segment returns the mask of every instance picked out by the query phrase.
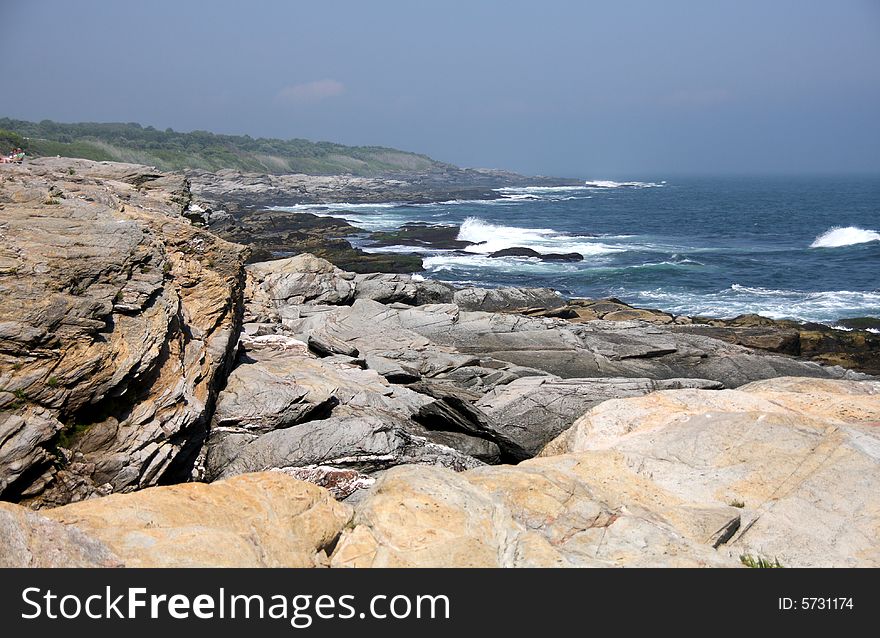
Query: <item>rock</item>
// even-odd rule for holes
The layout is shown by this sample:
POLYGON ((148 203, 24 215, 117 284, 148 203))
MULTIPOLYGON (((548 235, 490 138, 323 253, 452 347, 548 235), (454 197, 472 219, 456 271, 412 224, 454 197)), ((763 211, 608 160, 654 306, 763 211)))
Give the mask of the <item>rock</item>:
POLYGON ((271 472, 231 478, 208 485, 195 483, 146 489, 136 493, 93 499, 45 511, 47 517, 68 526, 74 526, 108 546, 128 567, 314 567, 324 564, 325 555, 351 517, 351 508, 335 501, 326 490, 277 472, 271 472))
MULTIPOLYGON (((504 433, 526 452, 526 458, 536 455, 550 441, 573 424, 575 420, 591 407, 608 399, 643 395, 658 390, 677 388, 718 389, 722 387, 718 382, 699 379, 680 379, 658 380, 630 378, 563 379, 545 376, 521 378, 491 391, 476 402, 476 407, 504 433)), ((421 409, 426 410, 430 404, 421 409)))
POLYGON ((277 470, 296 479, 314 484, 326 489, 338 500, 343 500, 359 490, 366 490, 376 482, 374 478, 351 469, 343 469, 320 465, 311 465, 300 467, 288 467, 277 470))
POLYGON ((6 167, 0 177, 0 201, 4 201, 0 271, 0 377, 3 429, 11 435, 0 440, 0 498, 27 501, 36 506, 62 503, 112 491, 126 491, 189 477, 196 452, 204 437, 217 388, 232 360, 242 305, 244 249, 193 226, 181 213, 186 205, 187 181, 179 175, 164 175, 135 165, 60 159, 35 159, 23 165, 6 167), (61 189, 66 197, 47 205, 44 194, 48 188, 61 189))
POLYGON ((379 247, 400 245, 445 250, 443 249, 462 250, 474 243, 457 239, 461 227, 454 225, 431 224, 422 222, 412 222, 401 225, 396 231, 386 232, 374 232, 369 236, 373 246, 379 247))
POLYGON ((66 526, 21 506, 0 502, 0 537, 4 538, 0 546, 0 568, 111 567, 123 566, 120 560, 107 545, 72 526, 66 526))
POLYGON ((524 247, 512 247, 492 252, 487 256, 490 258, 515 257, 536 258, 542 261, 555 261, 570 262, 581 261, 585 258, 579 253, 574 252, 568 253, 541 253, 532 249, 524 247))
POLYGON ((599 300, 579 299, 569 300, 565 308, 546 310, 542 309, 532 314, 536 316, 552 316, 568 319, 574 322, 582 322, 600 319, 611 321, 643 321, 659 324, 672 324, 676 318, 672 315, 658 310, 637 308, 613 298, 599 300))
POLYGON ((418 412, 419 407, 430 400, 406 388, 392 386, 375 371, 327 358, 317 358, 308 352, 304 343, 291 337, 278 335, 242 339, 242 352, 238 364, 229 375, 225 389, 220 393, 214 418, 214 429, 245 431, 262 433, 318 418, 326 418, 336 406, 379 409, 408 417, 418 412))
MULTIPOLYGON (((27 473, 40 468, 46 468, 54 458, 51 449, 52 443, 63 427, 50 410, 36 406, 29 406, 20 412, 0 412, 0 494, 10 491, 15 491, 16 482, 23 478, 27 483, 27 473)), ((26 491, 34 486, 31 481, 27 487, 19 488, 20 491, 26 491)), ((13 394, 11 401, 16 400, 13 394)))
POLYGON ((320 356, 330 356, 338 354, 354 358, 358 357, 359 349, 331 336, 326 334, 321 336, 309 335, 307 343, 311 350, 320 356))
POLYGON ((299 468, 317 465, 356 470, 365 474, 407 463, 420 463, 441 465, 459 470, 480 465, 475 459, 411 433, 402 419, 392 415, 371 411, 347 416, 336 416, 270 432, 261 436, 237 435, 214 438, 210 441, 206 461, 207 476, 218 478, 271 469, 299 468))
POLYGON ((784 566, 868 566, 880 564, 880 554, 873 540, 878 523, 877 485, 880 481, 880 436, 875 425, 880 419, 880 383, 784 378, 758 382, 734 391, 679 390, 659 392, 639 398, 607 401, 595 407, 541 453, 554 460, 556 454, 578 452, 598 454, 609 467, 599 472, 600 462, 590 461, 596 476, 613 474, 620 489, 635 494, 628 481, 645 485, 641 498, 655 508, 682 501, 704 508, 734 503, 741 507, 742 525, 725 545, 732 554, 778 559, 784 566))
POLYGON ((522 446, 512 431, 519 425, 515 423, 506 423, 502 426, 488 418, 481 410, 470 403, 454 396, 448 396, 421 406, 415 418, 428 429, 463 433, 490 441, 497 446, 501 459, 514 462, 526 459, 534 454, 522 446))
POLYGON ((680 329, 690 334, 698 334, 751 348, 792 355, 801 355, 800 334, 797 330, 776 329, 772 328, 741 328, 692 325, 680 329))
POLYGON ((390 469, 357 504, 352 528, 345 530, 331 558, 332 567, 532 567, 650 565, 680 566, 735 565, 736 561, 717 554, 712 548, 679 534, 668 523, 637 507, 632 513, 595 495, 577 474, 553 468, 544 459, 515 466, 488 467, 457 474, 438 468, 408 466, 390 469))
POLYGON ((268 295, 270 299, 275 305, 312 303, 331 304, 343 304, 350 303, 354 297, 355 286, 353 281, 354 275, 337 269, 329 262, 309 254, 305 254, 271 262, 260 262, 248 266, 248 272, 254 277, 255 281, 268 295))
POLYGON ((793 355, 827 365, 836 365, 872 375, 880 375, 880 335, 869 331, 876 319, 866 318, 840 321, 836 324, 850 330, 814 323, 804 323, 788 320, 776 320, 756 315, 742 315, 733 319, 718 319, 702 317, 693 318, 691 325, 683 326, 679 331, 702 334, 752 348, 793 355))
POLYGON ((383 316, 373 313, 377 320, 394 326, 398 324, 430 340, 432 344, 541 371, 564 378, 626 377, 658 379, 685 378, 710 379, 732 388, 758 379, 789 375, 828 377, 854 375, 840 368, 825 367, 784 357, 756 353, 748 349, 698 335, 677 333, 664 327, 633 321, 594 321, 578 324, 558 319, 463 311, 456 307, 437 305, 397 311, 396 318, 390 310, 383 316))
POLYGON ((403 303, 410 305, 419 305, 439 303, 450 303, 453 297, 454 287, 443 282, 427 280, 418 281, 407 275, 381 274, 372 273, 355 275, 357 298, 374 300, 384 304, 403 303))
POLYGON ((493 312, 539 307, 546 308, 553 308, 565 305, 564 301, 555 291, 545 288, 506 288, 496 289, 474 288, 466 288, 454 292, 453 301, 461 310, 493 312))
MULTIPOLYGON (((233 202, 221 200, 224 206, 231 204, 235 214, 199 213, 195 215, 200 223, 207 223, 211 230, 227 240, 250 246, 252 255, 251 261, 261 261, 292 256, 296 254, 309 253, 329 260, 336 265, 354 272, 414 272, 422 270, 422 261, 419 256, 396 253, 365 252, 352 246, 346 238, 364 231, 340 218, 314 215, 309 213, 272 210, 239 209, 233 202)), ((212 204, 208 203, 206 207, 211 208, 212 204)))

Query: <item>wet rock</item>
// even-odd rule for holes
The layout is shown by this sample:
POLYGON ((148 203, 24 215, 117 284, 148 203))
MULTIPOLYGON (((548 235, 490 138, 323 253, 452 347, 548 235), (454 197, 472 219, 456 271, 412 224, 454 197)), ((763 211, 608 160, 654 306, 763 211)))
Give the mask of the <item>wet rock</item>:
POLYGON ((536 258, 542 261, 548 261, 571 262, 581 261, 585 258, 579 253, 574 252, 568 253, 541 253, 535 250, 524 247, 512 247, 492 252, 487 257, 492 258, 515 257, 536 258))

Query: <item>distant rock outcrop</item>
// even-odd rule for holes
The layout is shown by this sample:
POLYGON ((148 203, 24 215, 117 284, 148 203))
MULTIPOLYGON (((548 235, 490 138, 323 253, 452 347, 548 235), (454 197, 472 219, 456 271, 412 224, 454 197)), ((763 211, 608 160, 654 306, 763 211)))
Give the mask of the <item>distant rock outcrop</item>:
POLYGON ((522 247, 511 247, 492 252, 487 256, 491 258, 516 257, 536 258, 542 261, 554 261, 569 262, 582 261, 584 258, 582 254, 574 252, 568 253, 541 253, 533 249, 522 247))

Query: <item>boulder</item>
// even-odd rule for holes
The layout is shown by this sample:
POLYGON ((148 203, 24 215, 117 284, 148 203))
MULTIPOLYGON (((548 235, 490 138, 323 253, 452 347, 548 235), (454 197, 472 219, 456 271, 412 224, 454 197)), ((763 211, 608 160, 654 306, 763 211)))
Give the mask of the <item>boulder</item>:
POLYGON ((313 567, 325 564, 326 554, 352 516, 350 507, 338 502, 325 490, 309 483, 298 481, 279 471, 236 477, 206 485, 195 483, 146 489, 136 493, 97 498, 45 511, 45 516, 66 526, 73 526, 105 545, 128 567, 313 567))
POLYGON ((465 288, 456 291, 453 296, 453 301, 461 310, 472 311, 497 312, 538 307, 545 308, 557 308, 565 305, 563 298, 554 290, 547 288, 465 288))

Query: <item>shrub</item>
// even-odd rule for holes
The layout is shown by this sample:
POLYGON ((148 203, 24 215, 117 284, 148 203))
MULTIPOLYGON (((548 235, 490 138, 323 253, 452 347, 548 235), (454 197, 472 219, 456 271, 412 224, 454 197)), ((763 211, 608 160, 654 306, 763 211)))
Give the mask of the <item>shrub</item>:
POLYGON ((776 558, 772 561, 763 557, 756 557, 746 554, 740 555, 740 562, 747 567, 752 568, 782 568, 783 566, 776 558))

